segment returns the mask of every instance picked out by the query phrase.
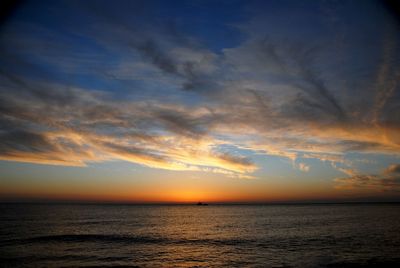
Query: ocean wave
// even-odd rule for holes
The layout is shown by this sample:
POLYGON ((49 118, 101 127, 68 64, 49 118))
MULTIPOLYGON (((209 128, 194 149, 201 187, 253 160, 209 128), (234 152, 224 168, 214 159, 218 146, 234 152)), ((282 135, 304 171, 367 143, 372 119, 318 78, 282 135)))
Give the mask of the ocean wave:
POLYGON ((247 245, 259 242, 259 240, 251 239, 224 238, 214 239, 199 239, 169 238, 153 236, 123 235, 119 235, 111 234, 113 235, 101 234, 63 234, 61 235, 54 235, 40 236, 23 239, 16 239, 4 241, 3 245, 18 244, 52 243, 86 243, 84 242, 92 243, 115 243, 138 244, 173 244, 177 245, 182 244, 208 245, 219 246, 233 246, 245 244, 247 245))
POLYGON ((25 239, 24 241, 33 243, 38 242, 106 242, 139 243, 161 243, 166 242, 166 239, 154 237, 141 236, 119 235, 90 234, 65 234, 61 235, 56 235, 42 236, 25 239))

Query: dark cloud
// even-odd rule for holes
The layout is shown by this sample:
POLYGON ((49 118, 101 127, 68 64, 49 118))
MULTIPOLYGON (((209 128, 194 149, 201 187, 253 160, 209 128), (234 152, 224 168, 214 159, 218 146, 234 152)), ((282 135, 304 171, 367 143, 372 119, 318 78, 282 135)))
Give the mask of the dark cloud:
MULTIPOLYGON (((284 76, 284 79, 303 93, 298 95, 288 106, 294 106, 295 112, 308 116, 311 114, 324 113, 335 118, 340 121, 346 120, 346 113, 336 98, 326 86, 324 81, 315 69, 315 63, 321 50, 318 46, 306 45, 288 41, 282 41, 267 39, 262 39, 256 47, 261 50, 260 54, 265 55, 264 58, 268 63, 277 68, 279 73, 284 76)), ((271 65, 266 67, 270 69, 271 65)))
POLYGON ((362 189, 367 189, 376 191, 391 192, 396 192, 400 191, 400 165, 393 164, 389 166, 382 174, 378 175, 374 175, 356 174, 346 178, 339 178, 335 179, 338 189, 355 189, 353 190, 362 189))
POLYGON ((57 150, 49 140, 43 135, 39 133, 30 132, 25 130, 18 130, 4 131, 4 130, 0 132, 0 155, 6 156, 11 155, 15 153, 26 152, 34 153, 47 152, 52 152, 57 150))
POLYGON ((354 152, 372 151, 377 150, 381 150, 390 149, 385 147, 385 146, 378 142, 365 142, 353 140, 342 140, 344 141, 340 141, 337 145, 343 148, 344 148, 345 151, 354 152))
MULTIPOLYGON (((176 19, 167 19, 163 18, 160 23, 160 17, 155 18, 152 9, 152 4, 145 1, 136 1, 133 3, 127 2, 126 5, 129 14, 114 14, 115 10, 106 10, 96 3, 82 4, 87 12, 92 14, 94 21, 102 26, 103 33, 94 35, 94 37, 111 49, 120 48, 128 54, 139 54, 143 60, 151 64, 165 74, 174 76, 181 79, 185 80, 182 85, 182 90, 199 91, 209 91, 211 81, 198 70, 199 63, 191 59, 179 58, 170 52, 175 48, 183 48, 195 53, 201 53, 204 49, 201 44, 201 40, 196 40, 183 31, 176 19), (144 25, 143 21, 147 21, 144 25)), ((105 72, 108 77, 118 80, 116 76, 105 72)), ((85 34, 93 35, 93 32, 85 34)))
MULTIPOLYGON (((203 74, 199 70, 199 63, 192 60, 178 60, 168 53, 169 48, 162 48, 162 46, 152 39, 147 39, 149 40, 132 45, 143 57, 164 73, 181 78, 185 81, 182 85, 182 90, 192 91, 202 93, 207 93, 217 89, 215 82, 210 79, 213 79, 203 74)), ((188 49, 194 53, 200 53, 196 47, 180 47, 188 49)), ((178 47, 181 45, 187 46, 187 42, 182 44, 173 44, 178 47)))
MULTIPOLYGON (((295 160, 298 155, 307 154, 309 158, 328 159, 332 162, 340 162, 339 157, 326 157, 332 153, 342 155, 349 152, 399 154, 399 93, 397 36, 390 31, 379 50, 372 43, 373 53, 382 53, 369 62, 373 67, 372 77, 362 78, 364 83, 358 83, 357 64, 342 67, 349 71, 348 75, 338 68, 336 55, 346 55, 350 60, 362 49, 362 58, 369 58, 363 44, 341 47, 346 53, 329 43, 329 39, 304 37, 294 32, 285 38, 274 36, 260 39, 261 32, 247 34, 241 44, 215 52, 203 46, 200 40, 182 31, 176 21, 166 23, 155 18, 150 5, 143 1, 130 1, 127 10, 95 2, 65 4, 66 8, 87 6, 80 13, 87 24, 79 22, 81 29, 72 22, 60 32, 38 27, 33 34, 29 34, 30 27, 22 26, 23 31, 10 34, 10 30, 3 32, 0 41, 0 132, 2 136, 0 156, 4 158, 11 153, 19 153, 22 162, 26 152, 37 153, 43 158, 74 159, 77 163, 121 159, 156 167, 158 163, 167 168, 174 168, 168 163, 179 163, 181 169, 211 165, 217 168, 243 172, 255 170, 255 164, 248 158, 220 152, 220 145, 224 143, 259 153, 281 156, 295 160), (70 35, 85 43, 91 43, 93 47, 76 49, 77 44, 65 37, 70 35), (376 85, 377 92, 361 85, 376 85), (81 57, 90 59, 88 64, 81 57), (92 48, 100 54, 91 53, 92 48)), ((346 181, 359 185, 394 183, 392 177, 377 181, 375 177, 357 175, 346 181)), ((366 30, 359 29, 361 36, 366 30)), ((348 64, 356 60, 343 61, 348 64)))
POLYGON ((384 173, 387 174, 400 174, 400 164, 394 164, 390 165, 387 169, 385 169, 384 173))
POLYGON ((240 165, 245 166, 254 166, 254 164, 249 158, 245 157, 232 155, 227 153, 223 153, 225 154, 217 154, 218 157, 223 160, 231 163, 240 165))
POLYGON ((162 51, 157 45, 155 41, 151 40, 148 40, 144 42, 134 46, 141 54, 147 58, 157 67, 161 70, 169 74, 175 74, 175 75, 179 74, 178 71, 175 61, 162 51))
POLYGON ((147 159, 158 162, 164 162, 167 160, 164 156, 149 152, 147 149, 140 148, 130 145, 124 145, 116 144, 108 142, 105 142, 101 144, 106 147, 111 149, 112 152, 117 154, 126 155, 129 157, 137 157, 147 159))
POLYGON ((335 179, 337 189, 352 190, 360 190, 367 189, 372 191, 391 192, 398 192, 400 189, 400 177, 392 176, 365 175, 355 175, 350 177, 344 178, 339 178, 335 179))
POLYGON ((199 138, 207 133, 209 127, 212 121, 212 117, 208 116, 191 116, 175 110, 168 109, 164 109, 156 111, 156 118, 159 119, 161 124, 168 130, 175 133, 195 138, 199 138))

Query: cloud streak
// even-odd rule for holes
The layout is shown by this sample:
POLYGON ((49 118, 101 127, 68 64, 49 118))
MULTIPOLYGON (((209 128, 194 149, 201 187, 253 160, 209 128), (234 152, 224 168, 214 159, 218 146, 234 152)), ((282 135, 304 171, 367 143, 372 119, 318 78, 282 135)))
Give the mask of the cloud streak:
MULTIPOLYGON (((2 31, 0 60, 3 64, 0 73, 0 159, 5 160, 60 165, 84 166, 90 163, 119 159, 159 169, 204 171, 250 179, 261 166, 253 159, 260 154, 289 159, 300 171, 311 172, 310 165, 303 163, 300 159, 315 159, 331 163, 331 167, 351 176, 335 181, 344 187, 373 187, 380 185, 386 189, 398 180, 388 175, 382 179, 371 175, 359 175, 344 157, 348 154, 377 154, 395 156, 400 153, 400 116, 389 107, 398 108, 400 100, 398 66, 399 50, 396 34, 389 31, 381 46, 366 65, 372 66, 374 79, 364 78, 360 83, 355 62, 345 74, 338 67, 340 60, 357 51, 351 46, 337 50, 337 37, 305 38, 298 34, 278 36, 260 31, 267 23, 256 16, 239 27, 244 37, 240 44, 216 51, 203 45, 199 39, 168 23, 159 23, 143 3, 140 10, 149 15, 132 19, 109 15, 106 10, 82 11, 87 18, 87 27, 70 29, 63 34, 47 28, 47 38, 39 34, 41 28, 33 23, 20 25, 18 21, 2 31), (85 40, 77 44, 67 38, 68 34, 85 40), (91 43, 94 52, 80 44, 91 43), (90 58, 89 63, 78 56, 83 54, 90 58), (383 59, 378 66, 374 57, 383 59), (43 52, 39 55, 34 54, 37 49, 43 52), (30 39, 30 47, 23 45, 30 39), (365 84, 376 88, 364 88, 365 84), (13 30, 22 28, 21 33, 13 30)), ((354 28, 344 33, 355 48, 364 44, 352 36, 354 28)), ((397 167, 389 167, 387 173, 396 172, 397 167)))
POLYGON ((336 178, 335 181, 336 185, 336 189, 343 190, 369 190, 381 192, 400 192, 400 186, 399 165, 395 164, 388 167, 382 174, 378 175, 369 175, 353 174, 349 177, 345 178, 336 178))

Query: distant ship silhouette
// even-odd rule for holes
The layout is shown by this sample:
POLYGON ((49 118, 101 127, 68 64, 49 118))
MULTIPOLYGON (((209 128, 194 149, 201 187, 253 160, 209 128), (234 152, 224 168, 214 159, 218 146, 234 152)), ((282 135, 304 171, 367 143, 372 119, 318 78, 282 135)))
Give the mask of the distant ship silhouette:
POLYGON ((209 204, 205 203, 199 202, 198 201, 197 206, 206 206, 209 204))

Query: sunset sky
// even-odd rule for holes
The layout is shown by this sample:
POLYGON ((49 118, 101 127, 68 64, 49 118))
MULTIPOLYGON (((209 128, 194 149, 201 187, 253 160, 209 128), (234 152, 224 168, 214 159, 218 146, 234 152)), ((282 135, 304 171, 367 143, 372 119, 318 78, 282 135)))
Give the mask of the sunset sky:
POLYGON ((0 22, 0 200, 48 199, 150 202, 252 202, 322 200, 400 200, 400 20, 390 2, 374 1, 266 1, 212 0, 161 1, 27 1, 11 7, 0 22))

